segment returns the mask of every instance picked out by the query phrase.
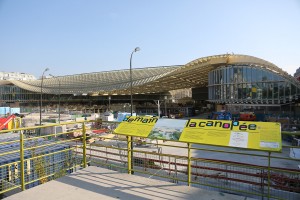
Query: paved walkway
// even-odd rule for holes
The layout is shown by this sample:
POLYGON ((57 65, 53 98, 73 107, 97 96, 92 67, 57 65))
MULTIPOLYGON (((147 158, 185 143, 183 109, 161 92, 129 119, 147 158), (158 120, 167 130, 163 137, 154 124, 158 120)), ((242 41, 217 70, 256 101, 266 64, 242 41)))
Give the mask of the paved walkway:
POLYGON ((130 175, 97 167, 91 166, 69 175, 30 189, 5 198, 5 200, 54 200, 102 200, 111 199, 140 200, 153 199, 174 200, 183 199, 198 200, 202 199, 207 200, 249 200, 250 198, 212 191, 209 191, 198 188, 185 186, 180 186, 173 183, 166 182, 133 175, 130 175))

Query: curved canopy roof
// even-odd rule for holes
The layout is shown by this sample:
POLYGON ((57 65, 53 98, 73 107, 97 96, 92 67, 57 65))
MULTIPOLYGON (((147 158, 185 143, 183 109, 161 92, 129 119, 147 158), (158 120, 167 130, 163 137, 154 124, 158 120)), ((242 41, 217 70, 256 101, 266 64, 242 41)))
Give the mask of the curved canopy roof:
MULTIPOLYGON (((220 66, 236 64, 247 64, 255 67, 264 68, 280 75, 292 82, 296 84, 296 79, 280 68, 269 62, 252 56, 229 54, 225 54, 221 55, 218 55, 200 58, 190 62, 185 65, 142 68, 136 69, 132 69, 132 82, 133 94, 156 93, 179 89, 197 87, 207 86, 208 82, 208 72, 217 68, 220 66)), ((43 93, 56 94, 60 93, 65 94, 70 94, 107 95, 129 95, 131 86, 130 69, 122 70, 100 72, 47 78, 43 78, 43 93)), ((10 80, 8 81, 2 81, 0 84, 6 84, 11 83, 23 89, 35 92, 41 92, 41 80, 20 81, 18 80, 10 80)))

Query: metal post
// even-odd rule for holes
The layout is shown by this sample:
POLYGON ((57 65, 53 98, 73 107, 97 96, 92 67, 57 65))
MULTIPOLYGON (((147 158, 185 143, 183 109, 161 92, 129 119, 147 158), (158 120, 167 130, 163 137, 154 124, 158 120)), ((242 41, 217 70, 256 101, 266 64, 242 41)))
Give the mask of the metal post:
POLYGON ((290 108, 289 117, 289 131, 292 131, 291 127, 292 127, 291 123, 292 125, 291 121, 292 113, 291 115, 292 110, 291 112, 292 108, 291 110, 292 98, 292 97, 290 94, 289 99, 290 108))
MULTIPOLYGON (((130 94, 131 110, 131 116, 133 116, 133 88, 132 71, 132 59, 133 53, 139 51, 140 49, 141 48, 137 47, 132 51, 130 58, 130 94)), ((129 160, 130 162, 130 171, 128 171, 132 174, 134 174, 133 167, 133 141, 132 143, 133 139, 132 136, 128 136, 128 141, 130 141, 130 145, 128 142, 128 149, 130 146, 130 159, 128 154, 128 169, 129 167, 129 160)))
POLYGON ((158 118, 160 118, 160 101, 158 99, 158 104, 157 102, 158 108, 158 118))
POLYGON ((270 177, 270 172, 271 158, 271 152, 268 152, 268 199, 270 199, 270 186, 271 182, 270 177))
POLYGON ((108 110, 108 111, 112 110, 110 108, 110 104, 111 96, 108 96, 109 103, 108 110))
POLYGON ((20 176, 21 184, 21 190, 24 191, 25 189, 25 174, 24 159, 24 136, 21 130, 20 133, 20 167, 21 173, 20 171, 21 175, 20 173, 21 178, 20 176))
POLYGON ((44 73, 50 69, 48 68, 47 68, 43 71, 42 75, 41 84, 40 99, 40 116, 39 125, 42 125, 41 120, 42 122, 42 100, 43 100, 42 96, 43 92, 42 89, 43 87, 44 73))
POLYGON ((160 118, 160 102, 161 104, 160 100, 155 100, 153 101, 157 104, 158 108, 157 107, 158 111, 158 118, 160 118))
POLYGON ((82 123, 83 140, 83 168, 86 168, 87 166, 86 151, 86 130, 85 123, 82 123))
POLYGON ((133 164, 132 161, 133 160, 132 157, 132 149, 131 147, 132 143, 132 139, 131 141, 132 137, 131 136, 127 136, 127 150, 128 166, 128 174, 133 174, 132 171, 133 173, 132 164, 133 164))
POLYGON ((166 103, 167 99, 167 96, 165 96, 165 98, 163 99, 165 99, 164 103, 165 109, 165 114, 163 115, 168 116, 167 111, 166 103))
POLYGON ((60 112, 61 114, 60 106, 60 102, 61 98, 60 100, 61 96, 61 84, 59 79, 57 79, 59 83, 59 101, 58 104, 59 102, 58 108, 58 113, 59 111, 58 119, 60 125, 60 112))
POLYGON ((191 186, 191 143, 187 143, 188 145, 188 167, 187 171, 188 175, 188 186, 191 186))
POLYGON ((59 84, 59 88, 58 103, 58 121, 60 125, 60 104, 61 90, 61 83, 58 77, 54 76, 51 74, 48 75, 55 77, 57 80, 59 84))
POLYGON ((42 93, 43 81, 43 77, 42 75, 41 85, 40 98, 40 116, 39 125, 41 125, 42 117, 42 93))
POLYGON ((132 59, 133 53, 139 51, 140 49, 141 48, 137 47, 132 51, 130 58, 130 92, 131 108, 131 117, 133 113, 133 95, 132 97, 133 93, 133 87, 132 72, 132 59))
POLYGON ((131 111, 131 117, 133 114, 133 90, 132 75, 132 56, 134 52, 134 50, 131 54, 130 61, 130 97, 131 111))

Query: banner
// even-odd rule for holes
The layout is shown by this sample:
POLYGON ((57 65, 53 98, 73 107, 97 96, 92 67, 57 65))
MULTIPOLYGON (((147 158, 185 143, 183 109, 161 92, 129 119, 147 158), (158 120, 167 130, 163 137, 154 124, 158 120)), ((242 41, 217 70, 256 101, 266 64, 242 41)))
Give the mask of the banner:
POLYGON ((281 138, 281 130, 280 123, 272 122, 237 121, 215 120, 195 119, 191 119, 186 122, 185 127, 178 141, 194 143, 236 147, 252 149, 272 151, 281 151, 282 147, 281 138))
POLYGON ((221 120, 193 119, 186 120, 168 119, 159 119, 156 117, 143 117, 131 116, 124 119, 115 130, 115 133, 120 134, 139 137, 143 137, 153 139, 169 140, 192 143, 234 147, 259 150, 272 151, 280 152, 282 148, 281 135, 281 128, 280 123, 274 122, 237 121, 221 120))
POLYGON ((118 126, 115 130, 114 132, 118 134, 141 137, 147 137, 150 133, 158 119, 157 117, 144 117, 132 116, 128 116, 130 117, 126 117, 118 126))

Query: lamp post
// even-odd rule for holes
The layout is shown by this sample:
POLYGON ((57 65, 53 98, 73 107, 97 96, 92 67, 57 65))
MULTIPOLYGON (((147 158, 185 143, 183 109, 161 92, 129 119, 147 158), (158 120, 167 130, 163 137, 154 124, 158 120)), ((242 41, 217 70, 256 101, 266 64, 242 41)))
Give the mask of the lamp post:
POLYGON ((131 117, 133 114, 133 98, 132 94, 133 96, 132 92, 133 93, 132 89, 133 85, 132 76, 132 57, 134 52, 140 51, 140 49, 141 48, 137 47, 132 51, 130 58, 130 92, 131 108, 131 117))
POLYGON ((166 103, 167 99, 167 96, 164 96, 165 102, 164 100, 165 112, 165 116, 168 116, 167 111, 166 103))
POLYGON ((56 76, 51 75, 53 74, 48 74, 51 76, 57 79, 59 84, 59 90, 58 105, 58 121, 60 125, 60 112, 61 114, 60 109, 60 103, 61 89, 61 84, 60 79, 56 76))
POLYGON ((160 118, 160 104, 161 104, 160 100, 155 100, 153 101, 157 104, 157 108, 158 116, 156 117, 160 118))
MULTIPOLYGON (((133 84, 132 77, 132 59, 133 53, 139 51, 140 49, 141 48, 137 47, 132 51, 130 58, 130 96, 131 112, 131 117, 133 114, 133 92, 132 88, 133 84)), ((128 136, 128 138, 130 141, 130 145, 131 149, 130 153, 131 157, 130 156, 131 162, 131 170, 130 168, 131 174, 134 174, 133 167, 134 162, 132 161, 134 160, 133 157, 133 140, 132 142, 133 137, 132 136, 128 136)))
POLYGON ((43 101, 42 94, 43 92, 42 91, 43 87, 44 73, 50 69, 48 68, 47 68, 43 71, 42 75, 41 84, 40 99, 40 116, 39 125, 42 125, 41 120, 42 122, 42 99, 43 101))
POLYGON ((289 116, 289 128, 291 132, 291 126, 292 128, 291 123, 292 111, 291 106, 292 108, 292 95, 290 95, 289 98, 289 105, 290 109, 289 116))
POLYGON ((108 96, 109 103, 108 110, 110 113, 110 104, 111 96, 108 96))

